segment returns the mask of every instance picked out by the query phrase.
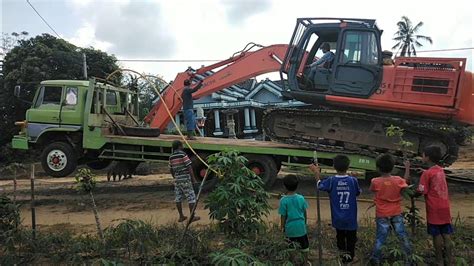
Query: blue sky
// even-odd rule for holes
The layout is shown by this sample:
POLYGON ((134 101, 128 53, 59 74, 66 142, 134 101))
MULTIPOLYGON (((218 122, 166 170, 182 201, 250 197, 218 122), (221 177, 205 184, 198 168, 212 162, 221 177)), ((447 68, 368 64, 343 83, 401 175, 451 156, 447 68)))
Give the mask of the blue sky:
MULTIPOLYGON (((469 1, 450 1, 451 4, 429 1, 372 1, 368 0, 352 1, 345 0, 333 1, 291 1, 247 0, 235 1, 229 0, 173 1, 147 0, 29 0, 63 38, 79 46, 92 46, 114 54, 121 59, 226 59, 252 41, 266 45, 281 43, 288 43, 297 17, 351 17, 376 19, 380 28, 384 29, 382 41, 383 49, 390 49, 393 45, 392 37, 396 29, 396 23, 403 14, 407 16, 414 22, 425 21, 421 34, 431 36, 435 43, 418 49, 425 50, 473 47, 473 33, 474 20, 469 1)), ((34 12, 25 0, 1 0, 2 32, 27 31, 33 36, 44 32, 53 34, 34 12)), ((121 63, 123 67, 131 68, 143 72, 162 75, 166 80, 172 80, 177 72, 181 72, 189 66, 196 68, 209 62, 196 62, 194 63, 121 63)), ((424 53, 419 56, 462 57, 468 58, 468 69, 472 69, 473 50, 443 53, 424 53)))

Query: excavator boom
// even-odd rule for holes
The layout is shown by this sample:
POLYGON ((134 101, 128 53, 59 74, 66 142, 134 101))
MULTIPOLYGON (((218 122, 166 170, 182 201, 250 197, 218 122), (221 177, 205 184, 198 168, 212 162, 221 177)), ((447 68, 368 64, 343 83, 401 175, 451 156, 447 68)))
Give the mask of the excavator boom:
POLYGON ((175 79, 162 94, 162 98, 155 104, 144 120, 153 128, 159 128, 162 132, 170 121, 170 117, 163 102, 165 102, 172 116, 176 115, 182 107, 182 102, 181 95, 184 88, 184 80, 205 74, 208 74, 213 71, 212 75, 204 77, 202 86, 198 91, 193 94, 193 98, 196 99, 206 96, 230 86, 253 77, 270 72, 275 72, 280 70, 282 61, 289 45, 279 44, 260 48, 259 50, 251 51, 247 49, 228 59, 209 66, 198 69, 194 72, 182 72, 177 75, 175 79))

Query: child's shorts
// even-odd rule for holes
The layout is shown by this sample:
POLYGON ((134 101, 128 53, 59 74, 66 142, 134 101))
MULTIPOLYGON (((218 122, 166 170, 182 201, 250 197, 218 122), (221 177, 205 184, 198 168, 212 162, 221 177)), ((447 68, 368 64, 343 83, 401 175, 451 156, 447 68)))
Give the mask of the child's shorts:
POLYGON ((453 234, 454 230, 451 224, 434 225, 428 223, 427 226, 427 233, 433 236, 437 236, 441 234, 453 234))
POLYGON ((294 247, 294 244, 292 243, 298 243, 300 248, 303 252, 308 252, 309 250, 309 242, 307 234, 306 235, 299 237, 287 237, 287 240, 290 245, 294 247))
POLYGON ((196 199, 194 189, 192 184, 190 180, 184 180, 182 181, 176 181, 175 186, 175 202, 181 202, 185 198, 187 199, 188 203, 195 203, 196 199))

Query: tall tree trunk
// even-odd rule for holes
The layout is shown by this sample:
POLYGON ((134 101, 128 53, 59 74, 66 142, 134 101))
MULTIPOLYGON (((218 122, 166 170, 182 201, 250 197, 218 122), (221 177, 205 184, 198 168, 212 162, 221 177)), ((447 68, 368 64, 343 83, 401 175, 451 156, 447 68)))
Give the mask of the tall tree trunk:
POLYGON ((97 229, 99 236, 103 244, 104 243, 105 245, 105 241, 101 225, 99 218, 97 207, 96 205, 92 191, 89 191, 90 196, 91 198, 93 210, 95 218, 97 229))
POLYGON ((403 44, 402 46, 402 50, 400 56, 403 57, 406 55, 407 48, 406 44, 403 44))

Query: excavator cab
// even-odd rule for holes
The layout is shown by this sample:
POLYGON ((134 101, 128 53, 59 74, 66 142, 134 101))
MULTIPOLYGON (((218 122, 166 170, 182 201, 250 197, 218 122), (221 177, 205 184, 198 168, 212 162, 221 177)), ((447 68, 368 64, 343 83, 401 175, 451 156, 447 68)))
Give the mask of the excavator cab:
POLYGON ((368 98, 379 88, 382 78, 383 68, 382 70, 383 61, 380 40, 382 32, 376 25, 375 20, 334 18, 299 18, 297 23, 280 71, 283 80, 283 74, 286 74, 290 90, 284 93, 285 97, 299 100, 310 103, 319 103, 324 99, 323 95, 335 95, 362 98, 368 98), (321 48, 326 42, 330 47, 329 53, 333 53, 332 60, 318 66, 308 67, 323 56, 321 48))

